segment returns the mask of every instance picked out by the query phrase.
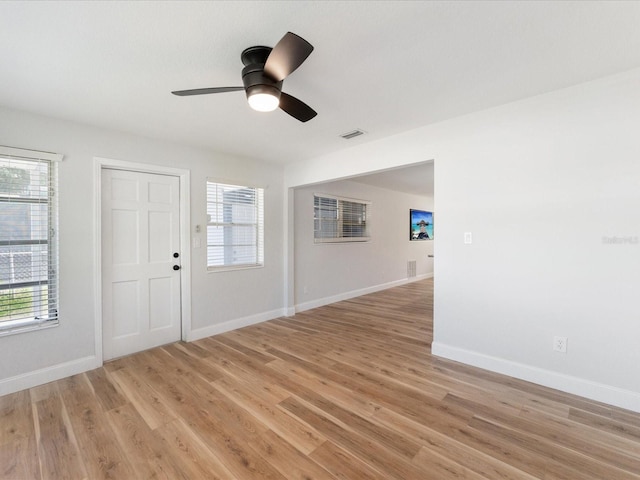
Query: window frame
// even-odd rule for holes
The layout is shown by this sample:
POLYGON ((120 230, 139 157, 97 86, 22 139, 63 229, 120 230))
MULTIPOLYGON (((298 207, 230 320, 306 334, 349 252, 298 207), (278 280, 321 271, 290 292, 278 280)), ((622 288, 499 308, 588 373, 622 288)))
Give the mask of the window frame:
POLYGON ((206 183, 206 200, 207 218, 205 235, 207 251, 207 269, 208 273, 243 270, 258 268, 263 268, 265 264, 264 245, 265 215, 264 216, 265 204, 265 188, 240 182, 229 181, 212 178, 207 178, 206 183), (227 263, 225 258, 225 263, 218 265, 214 265, 210 264, 210 248, 215 246, 222 247, 229 247, 235 245, 232 243, 224 243, 212 246, 209 231, 209 227, 230 227, 232 233, 234 227, 255 227, 255 232, 252 239, 255 241, 248 245, 255 245, 255 262, 237 263, 227 263), (237 204, 240 202, 209 201, 209 191, 210 185, 238 190, 252 190, 254 194, 254 202, 253 207, 255 211, 255 221, 235 221, 213 220, 208 212, 212 204, 227 205, 237 204))
MULTIPOLYGON (((372 202, 370 201, 339 196, 321 193, 314 193, 313 198, 314 244, 356 243, 371 242, 371 210, 372 202), (318 210, 331 211, 332 207, 324 207, 317 205, 317 200, 326 202, 335 201, 336 205, 335 207, 336 217, 334 222, 335 228, 325 230, 321 227, 323 223, 322 219, 327 217, 318 214, 318 210), (352 207, 345 204, 352 204, 356 205, 362 209, 364 219, 356 223, 348 223, 344 220, 348 214, 357 214, 360 212, 354 212, 352 207), (356 226, 362 230, 363 235, 350 235, 347 230, 349 226, 356 226), (335 236, 318 235, 323 232, 330 235, 335 232, 335 236), (348 207, 349 212, 345 212, 345 207, 348 207)), ((333 222, 323 222, 330 225, 333 222)))
MULTIPOLYGON (((47 176, 46 183, 38 183, 37 186, 47 188, 46 202, 26 197, 18 197, 16 204, 39 204, 47 206, 47 239, 33 239, 21 241, 6 240, 1 242, 6 246, 33 245, 46 245, 47 287, 47 297, 46 304, 41 306, 41 310, 47 310, 47 316, 26 316, 0 321, 0 336, 15 334, 55 327, 59 326, 59 269, 58 246, 59 241, 58 226, 58 164, 64 157, 60 154, 4 146, 0 146, 0 158, 20 162, 31 162, 35 164, 47 164, 47 176)), ((0 292, 12 292, 22 287, 37 287, 45 282, 32 280, 27 282, 18 282, 14 280, 6 285, 0 292)), ((0 203, 10 204, 12 196, 0 197, 0 203)), ((10 252, 10 261, 13 256, 10 252)), ((41 266, 41 261, 36 264, 41 266)))

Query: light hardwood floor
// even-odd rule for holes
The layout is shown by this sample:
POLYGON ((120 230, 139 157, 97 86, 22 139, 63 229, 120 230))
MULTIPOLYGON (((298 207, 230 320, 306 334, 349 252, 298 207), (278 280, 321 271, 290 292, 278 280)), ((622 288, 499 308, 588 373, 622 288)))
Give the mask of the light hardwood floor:
POLYGON ((25 479, 251 479, 487 479, 534 479, 609 480, 640 479, 640 415, 510 378, 431 356, 432 322, 432 280, 424 280, 187 344, 177 343, 116 360, 96 370, 0 398, 0 478, 25 479))

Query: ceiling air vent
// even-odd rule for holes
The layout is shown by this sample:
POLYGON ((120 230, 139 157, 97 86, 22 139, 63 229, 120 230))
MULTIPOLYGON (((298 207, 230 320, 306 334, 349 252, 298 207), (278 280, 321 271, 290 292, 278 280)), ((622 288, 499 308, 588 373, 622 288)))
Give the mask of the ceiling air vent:
POLYGON ((346 133, 340 135, 341 137, 348 140, 361 135, 367 133, 361 130, 357 129, 350 132, 346 133))

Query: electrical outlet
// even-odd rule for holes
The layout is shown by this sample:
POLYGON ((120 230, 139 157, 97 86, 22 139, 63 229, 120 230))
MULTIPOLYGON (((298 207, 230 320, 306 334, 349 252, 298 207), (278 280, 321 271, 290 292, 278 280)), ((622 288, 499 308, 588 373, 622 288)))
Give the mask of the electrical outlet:
POLYGON ((555 336, 553 340, 553 350, 562 353, 567 353, 567 343, 568 341, 567 337, 555 336))

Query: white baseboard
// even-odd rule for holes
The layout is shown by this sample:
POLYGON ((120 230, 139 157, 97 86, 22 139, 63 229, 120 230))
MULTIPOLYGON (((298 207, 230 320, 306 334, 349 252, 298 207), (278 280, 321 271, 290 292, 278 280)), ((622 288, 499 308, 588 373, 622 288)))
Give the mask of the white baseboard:
POLYGON ((325 297, 295 305, 295 310, 290 315, 326 305, 368 294, 395 287, 416 281, 434 277, 433 272, 425 274, 419 275, 415 277, 398 280, 364 288, 342 293, 329 297, 325 297))
POLYGON ((551 388, 640 413, 640 393, 622 389, 608 385, 527 365, 456 347, 451 346, 437 342, 433 342, 431 348, 434 355, 520 379, 551 388))
POLYGON ((100 367, 102 363, 96 356, 89 356, 38 370, 0 380, 0 396, 23 390, 54 381, 100 367))
POLYGON ((281 317, 285 315, 285 309, 277 309, 271 311, 227 321, 222 323, 196 329, 189 332, 187 341, 193 341, 230 331, 259 323, 281 317))

